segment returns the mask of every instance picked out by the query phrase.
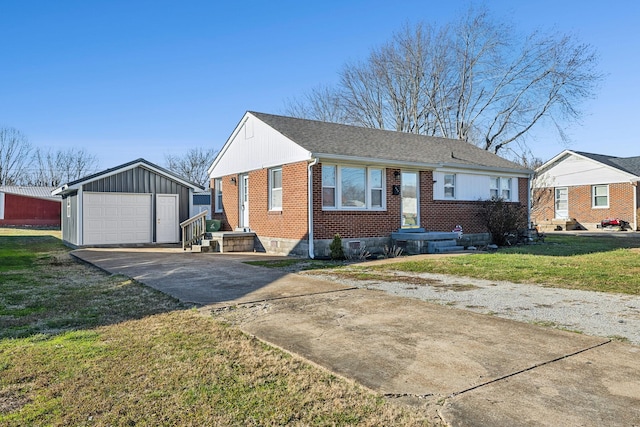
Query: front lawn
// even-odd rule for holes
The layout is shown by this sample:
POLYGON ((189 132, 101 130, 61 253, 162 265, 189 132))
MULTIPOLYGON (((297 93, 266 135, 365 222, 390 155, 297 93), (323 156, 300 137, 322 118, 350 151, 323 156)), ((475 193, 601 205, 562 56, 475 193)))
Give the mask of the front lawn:
POLYGON ((250 337, 163 294, 120 276, 111 276, 90 266, 74 261, 56 238, 44 233, 0 229, 0 352, 0 426, 46 425, 129 426, 186 425, 426 425, 423 415, 411 409, 387 404, 380 396, 250 337))
POLYGON ((428 272, 472 277, 486 279, 538 284, 545 286, 640 295, 640 239, 628 237, 552 235, 547 237, 544 243, 501 249, 494 253, 484 253, 453 257, 444 257, 415 261, 406 256, 402 262, 373 266, 361 265, 357 268, 372 272, 399 271, 418 273, 428 272))

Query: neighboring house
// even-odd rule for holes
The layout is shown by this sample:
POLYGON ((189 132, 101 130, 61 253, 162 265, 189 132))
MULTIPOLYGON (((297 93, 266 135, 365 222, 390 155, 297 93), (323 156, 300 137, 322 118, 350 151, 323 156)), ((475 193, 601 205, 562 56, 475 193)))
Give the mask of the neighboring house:
POLYGON ((207 190, 203 191, 198 191, 193 194, 193 206, 192 215, 207 211, 206 219, 209 220, 211 219, 211 190, 207 190))
POLYGON ((624 158, 569 150, 565 150, 538 168, 533 186, 532 209, 532 220, 542 227, 568 229, 576 228, 595 229, 606 219, 619 219, 628 222, 634 231, 638 229, 638 223, 640 192, 638 185, 640 178, 640 156, 624 158))
POLYGON ((213 192, 213 218, 222 220, 222 229, 253 231, 257 237, 257 250, 315 257, 328 255, 328 246, 335 234, 339 233, 347 246, 353 241, 375 251, 391 243, 390 234, 400 229, 423 228, 430 231, 451 231, 460 224, 465 233, 482 233, 486 231, 478 215, 480 201, 499 195, 514 203, 528 204, 530 171, 487 151, 461 141, 251 112, 247 112, 224 145, 209 170, 213 192))
POLYGON ((48 187, 12 186, 0 186, 0 226, 6 225, 15 226, 51 226, 60 227, 61 197, 51 195, 52 188, 48 187))
POLYGON ((53 194, 62 196, 62 238, 65 243, 73 247, 104 245, 163 243, 176 243, 180 241, 179 223, 189 218, 193 214, 192 199, 194 191, 202 191, 201 187, 186 180, 165 169, 143 159, 139 159, 65 184, 53 191, 53 194))

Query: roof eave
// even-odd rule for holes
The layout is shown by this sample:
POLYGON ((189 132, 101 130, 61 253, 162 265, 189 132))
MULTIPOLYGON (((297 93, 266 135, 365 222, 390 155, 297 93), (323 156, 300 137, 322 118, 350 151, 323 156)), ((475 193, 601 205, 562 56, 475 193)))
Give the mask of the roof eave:
POLYGON ((85 178, 77 180, 67 183, 53 191, 51 195, 64 194, 80 189, 84 185, 107 177, 112 176, 127 170, 142 166, 146 167, 156 173, 167 176, 179 183, 194 190, 203 190, 203 187, 185 180, 168 171, 161 169, 157 166, 145 160, 140 160, 128 163, 127 163, 118 167, 112 168, 85 178))
POLYGON ((443 168, 450 168, 465 169, 485 171, 494 172, 503 172, 516 174, 520 174, 528 176, 534 173, 534 171, 529 169, 523 168, 496 167, 490 166, 469 164, 455 163, 442 163, 440 166, 443 168))
POLYGON ((309 158, 318 158, 321 162, 325 161, 348 162, 362 164, 372 164, 384 166, 403 166, 416 168, 417 167, 428 169, 435 169, 440 165, 435 163, 416 162, 408 161, 400 161, 385 159, 367 157, 343 155, 324 153, 311 153, 309 158))

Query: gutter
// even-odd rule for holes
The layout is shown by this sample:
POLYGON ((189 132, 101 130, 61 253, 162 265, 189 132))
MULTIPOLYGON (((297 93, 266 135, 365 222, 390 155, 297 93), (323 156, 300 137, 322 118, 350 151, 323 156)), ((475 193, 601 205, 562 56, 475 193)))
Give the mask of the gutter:
POLYGON ((313 224, 313 186, 312 171, 312 167, 318 163, 318 158, 314 158, 308 165, 308 250, 309 258, 314 259, 314 247, 313 224))

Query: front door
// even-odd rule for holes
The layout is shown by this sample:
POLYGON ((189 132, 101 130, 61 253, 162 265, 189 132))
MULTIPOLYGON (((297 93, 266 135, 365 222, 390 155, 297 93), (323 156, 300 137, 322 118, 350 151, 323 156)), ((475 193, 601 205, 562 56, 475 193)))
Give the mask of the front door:
POLYGON ((239 190, 240 194, 240 228, 249 228, 249 181, 248 174, 244 174, 240 176, 240 186, 239 190))
POLYGON ((403 171, 401 175, 401 228, 416 228, 420 226, 419 217, 419 180, 417 172, 405 172, 403 171))
POLYGON ((179 240, 179 233, 178 194, 156 194, 156 243, 177 243, 179 240))
POLYGON ((569 216, 568 211, 568 187, 559 187, 555 189, 555 219, 568 219, 569 216))

